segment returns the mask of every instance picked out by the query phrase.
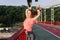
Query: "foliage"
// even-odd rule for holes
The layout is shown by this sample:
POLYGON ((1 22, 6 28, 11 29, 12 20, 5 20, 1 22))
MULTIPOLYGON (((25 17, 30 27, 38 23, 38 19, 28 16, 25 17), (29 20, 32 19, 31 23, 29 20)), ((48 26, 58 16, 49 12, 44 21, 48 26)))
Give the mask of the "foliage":
POLYGON ((0 6, 0 24, 2 23, 2 25, 0 25, 2 27, 2 26, 6 27, 4 26, 12 26, 16 23, 19 22, 23 22, 25 18, 25 9, 28 7, 24 6, 0 6))
MULTIPOLYGON (((55 22, 60 22, 60 7, 54 7, 54 18, 55 22)), ((49 8, 46 10, 47 16, 47 21, 51 21, 51 8, 49 8)))
MULTIPOLYGON (((27 7, 27 6, 22 5, 24 6, 4 6, 0 5, 0 26, 3 27, 11 27, 17 25, 18 23, 21 25, 22 25, 21 22, 23 22, 25 18, 25 11, 27 7), (21 23, 19 23, 19 22, 20 22, 21 23)), ((56 23, 58 21, 59 23, 60 19, 60 7, 55 7, 54 9, 54 13, 55 17, 54 15, 55 19, 54 17, 56 23)), ((47 8, 49 9, 46 9, 46 13, 47 15, 46 18, 47 16, 47 21, 51 21, 51 8, 47 8)), ((44 10, 42 8, 42 14, 43 18, 42 18, 44 22, 44 10)), ((34 5, 33 8, 35 9, 34 5)))

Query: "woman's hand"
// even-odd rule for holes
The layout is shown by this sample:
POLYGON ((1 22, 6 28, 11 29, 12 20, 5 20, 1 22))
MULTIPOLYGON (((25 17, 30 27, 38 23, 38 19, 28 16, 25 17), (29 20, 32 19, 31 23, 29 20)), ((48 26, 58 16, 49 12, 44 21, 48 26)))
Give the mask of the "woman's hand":
POLYGON ((37 15, 40 15, 40 10, 37 10, 37 15))

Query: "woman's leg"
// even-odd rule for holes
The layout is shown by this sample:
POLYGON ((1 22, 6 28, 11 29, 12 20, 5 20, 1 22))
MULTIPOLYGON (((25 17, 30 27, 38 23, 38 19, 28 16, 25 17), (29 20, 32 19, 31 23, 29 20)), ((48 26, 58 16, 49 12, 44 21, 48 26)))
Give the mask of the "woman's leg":
POLYGON ((32 32, 28 32, 28 38, 26 39, 31 40, 35 40, 35 34, 32 32))

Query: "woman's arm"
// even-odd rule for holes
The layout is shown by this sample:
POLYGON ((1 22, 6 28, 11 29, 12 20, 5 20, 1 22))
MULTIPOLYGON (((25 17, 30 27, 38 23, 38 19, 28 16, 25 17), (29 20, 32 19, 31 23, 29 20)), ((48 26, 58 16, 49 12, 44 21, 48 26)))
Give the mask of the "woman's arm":
POLYGON ((28 9, 26 9, 25 14, 27 18, 28 9))
POLYGON ((40 10, 37 10, 37 15, 32 19, 36 20, 40 15, 40 10))

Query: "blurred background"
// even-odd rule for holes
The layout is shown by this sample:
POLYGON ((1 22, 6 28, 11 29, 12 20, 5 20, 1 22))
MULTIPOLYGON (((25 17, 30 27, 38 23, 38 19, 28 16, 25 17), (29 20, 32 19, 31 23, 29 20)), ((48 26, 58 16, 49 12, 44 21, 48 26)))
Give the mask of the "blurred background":
MULTIPOLYGON (((23 22, 25 18, 25 11, 27 7, 27 1, 25 0, 24 1, 20 0, 0 0, 0 40, 4 40, 12 36, 17 30, 21 29, 22 26, 23 28, 23 22)), ((39 0, 38 2, 38 6, 39 4, 42 9, 42 12, 40 17, 38 19, 39 22, 56 22, 60 22, 60 0, 39 0)), ((33 8, 35 8, 36 5, 35 0, 33 0, 32 7, 33 8)), ((57 23, 53 23, 55 24, 57 23)), ((59 23, 59 25, 60 25, 60 24, 59 23)))

